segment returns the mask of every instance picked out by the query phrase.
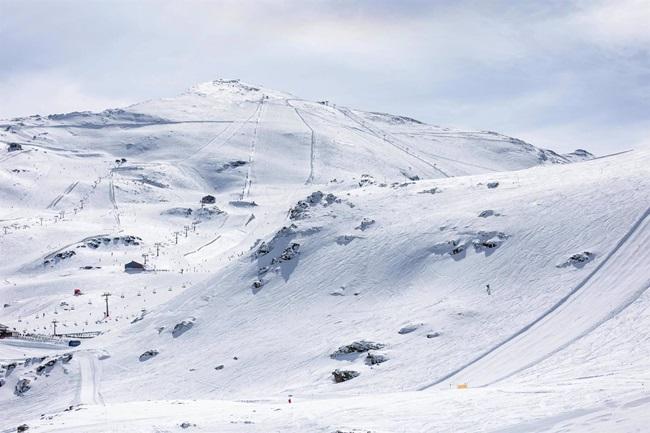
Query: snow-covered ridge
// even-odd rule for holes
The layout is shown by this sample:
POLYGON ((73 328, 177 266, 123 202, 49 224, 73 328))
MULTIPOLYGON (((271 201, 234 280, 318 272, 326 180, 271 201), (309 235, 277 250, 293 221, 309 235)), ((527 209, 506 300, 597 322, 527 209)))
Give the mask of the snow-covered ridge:
POLYGON ((263 96, 278 98, 293 98, 294 96, 290 94, 246 83, 238 79, 217 79, 212 81, 197 84, 188 89, 187 93, 203 96, 207 96, 220 98, 235 97, 255 97, 260 98, 263 96))

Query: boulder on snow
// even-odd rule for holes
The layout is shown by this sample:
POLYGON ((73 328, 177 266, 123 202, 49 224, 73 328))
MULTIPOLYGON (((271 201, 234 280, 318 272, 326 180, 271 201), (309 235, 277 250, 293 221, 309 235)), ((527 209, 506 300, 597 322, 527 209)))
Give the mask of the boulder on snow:
POLYGON ((255 253, 255 257, 263 256, 267 254, 271 251, 271 247, 264 241, 262 241, 259 246, 255 253))
POLYGON ((359 226, 355 227, 356 230, 359 230, 364 231, 370 227, 371 225, 375 224, 375 219, 363 218, 359 226))
POLYGON ((256 207, 258 206, 256 202, 254 201, 236 200, 228 202, 230 205, 236 207, 245 207, 243 208, 252 207, 256 207))
POLYGON ((306 199, 298 201, 289 211, 289 219, 294 220, 303 219, 309 216, 308 209, 319 204, 327 207, 333 203, 340 203, 341 200, 331 193, 325 194, 320 191, 315 191, 306 198, 306 199))
POLYGON ((23 378, 19 380, 18 381, 15 386, 15 391, 14 391, 17 396, 21 396, 26 392, 31 389, 31 380, 27 378, 23 378))
POLYGON ((292 242, 288 247, 284 249, 282 253, 279 257, 279 261, 288 261, 290 260, 297 255, 299 251, 300 245, 299 243, 292 242))
POLYGON ((410 170, 406 170, 402 169, 401 171, 400 169, 401 174, 411 181, 416 181, 420 180, 420 177, 416 174, 412 173, 410 170))
POLYGON ((51 361, 47 364, 55 365, 58 362, 69 362, 72 358, 73 357, 72 353, 67 353, 63 355, 62 355, 51 361))
POLYGON ((160 215, 168 215, 177 216, 188 217, 192 215, 193 211, 191 208, 175 207, 163 211, 160 215))
POLYGON ((478 217, 485 218, 492 216, 499 216, 499 214, 494 212, 494 210, 488 209, 489 210, 485 210, 479 213, 478 217))
POLYGON ((43 264, 46 265, 59 263, 60 261, 68 259, 76 255, 76 252, 71 250, 67 250, 69 251, 64 251, 54 254, 51 258, 44 260, 43 264))
POLYGON ((337 369, 332 372, 333 379, 335 383, 339 383, 347 381, 359 376, 360 372, 352 370, 341 370, 337 369))
POLYGON ((384 348, 385 346, 384 344, 365 340, 360 340, 344 346, 340 346, 337 350, 330 355, 331 358, 335 359, 348 354, 359 353, 363 353, 367 352, 371 350, 378 350, 384 348))
POLYGON ((14 370, 17 366, 18 365, 14 362, 13 362, 6 365, 2 366, 5 371, 4 373, 5 377, 8 377, 14 370))
POLYGON ((404 334, 408 334, 413 332, 420 328, 424 324, 422 323, 419 323, 415 324, 410 324, 403 327, 398 331, 398 333, 404 335, 404 334))
POLYGON ((365 360, 365 364, 371 366, 373 365, 377 365, 387 361, 388 357, 387 356, 382 354, 372 353, 369 352, 366 357, 365 360))
POLYGON ((580 268, 584 266, 587 263, 593 260, 595 256, 594 254, 588 251, 584 251, 584 252, 571 255, 565 262, 556 266, 560 268, 562 267, 573 266, 580 268))
POLYGON ((195 322, 196 319, 192 317, 187 319, 180 322, 175 325, 172 331, 172 335, 175 339, 181 335, 189 330, 194 326, 195 322))
POLYGON ((139 356, 139 361, 142 362, 146 361, 158 355, 159 351, 155 349, 151 349, 146 351, 139 356))
POLYGON ((424 190, 419 192, 418 194, 435 194, 441 192, 440 188, 434 187, 426 190, 424 190))
POLYGON ((232 160, 234 161, 230 161, 223 164, 215 170, 218 173, 224 172, 224 171, 238 168, 247 164, 249 162, 242 160, 232 160))
POLYGON ((341 235, 336 238, 336 243, 339 245, 346 245, 350 243, 354 240, 357 239, 361 239, 361 237, 360 236, 350 235, 341 235))
POLYGON ((35 370, 37 375, 48 374, 49 374, 56 364, 58 360, 59 359, 53 359, 43 364, 38 366, 35 370))
POLYGON ((475 233, 469 232, 462 233, 460 238, 451 240, 433 245, 430 250, 434 255, 443 255, 447 254, 458 260, 465 258, 469 246, 473 246, 476 253, 483 252, 486 256, 491 254, 494 250, 501 246, 505 240, 509 239, 509 235, 496 231, 484 232, 486 231, 480 231, 475 233))

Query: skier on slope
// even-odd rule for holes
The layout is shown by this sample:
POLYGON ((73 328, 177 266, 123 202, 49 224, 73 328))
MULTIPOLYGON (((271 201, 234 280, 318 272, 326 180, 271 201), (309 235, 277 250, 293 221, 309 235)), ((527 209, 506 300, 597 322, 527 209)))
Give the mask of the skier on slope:
POLYGON ((487 284, 486 287, 486 291, 488 295, 491 295, 491 291, 490 284, 487 284))

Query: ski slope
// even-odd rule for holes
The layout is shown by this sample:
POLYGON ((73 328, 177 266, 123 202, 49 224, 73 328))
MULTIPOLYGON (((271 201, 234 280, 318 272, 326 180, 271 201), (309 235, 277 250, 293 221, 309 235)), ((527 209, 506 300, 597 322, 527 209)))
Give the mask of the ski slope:
POLYGON ((650 241, 650 209, 648 209, 592 272, 563 298, 531 323, 466 365, 429 385, 421 389, 427 389, 448 382, 454 384, 467 384, 473 386, 488 386, 514 375, 565 349, 578 340, 622 312, 650 288, 650 275, 638 270, 650 268, 650 255, 647 246, 650 241))
POLYGON ((648 422, 646 395, 650 293, 649 259, 650 151, 641 149, 597 158, 582 150, 564 156, 497 133, 431 126, 402 116, 360 111, 231 80, 219 80, 194 86, 183 94, 98 113, 71 113, 0 121, 0 143, 20 142, 24 149, 0 155, 0 304, 0 322, 22 333, 51 334, 54 320, 60 333, 99 333, 76 347, 31 347, 0 340, 0 404, 3 408, 0 432, 24 423, 42 432, 183 431, 183 421, 198 431, 410 432, 415 431, 524 432, 636 431, 648 422), (376 350, 340 355, 339 348, 364 340, 378 343, 376 350), (147 272, 126 273, 123 265, 133 260, 146 263, 147 272), (332 373, 338 369, 359 373, 347 382, 335 383, 332 373), (30 388, 18 396, 14 389, 21 378, 30 379, 30 388), (74 358, 42 367, 69 352, 74 358), (109 293, 110 315, 105 317, 105 292, 109 293), (201 203, 209 193, 216 203, 201 203))

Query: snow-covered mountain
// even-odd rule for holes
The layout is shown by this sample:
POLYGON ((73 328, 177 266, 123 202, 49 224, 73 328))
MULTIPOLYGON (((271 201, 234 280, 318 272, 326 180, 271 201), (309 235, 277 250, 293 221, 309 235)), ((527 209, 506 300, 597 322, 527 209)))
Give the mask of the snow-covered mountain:
POLYGON ((650 218, 650 152, 639 150, 597 159, 583 149, 564 156, 494 132, 464 131, 428 125, 406 117, 348 109, 326 101, 311 102, 283 93, 226 79, 198 85, 179 96, 96 113, 72 113, 2 121, 0 165, 0 251, 0 322, 21 335, 0 340, 0 398, 4 415, 0 430, 24 423, 41 432, 176 431, 426 432, 637 431, 648 422, 648 309, 650 218), (39 335, 52 333, 54 322, 67 339, 51 340, 39 335), (125 272, 125 263, 146 261, 145 270, 125 272), (61 345, 70 339, 82 341, 75 349, 61 345), (108 319, 103 293, 110 293, 108 319))

